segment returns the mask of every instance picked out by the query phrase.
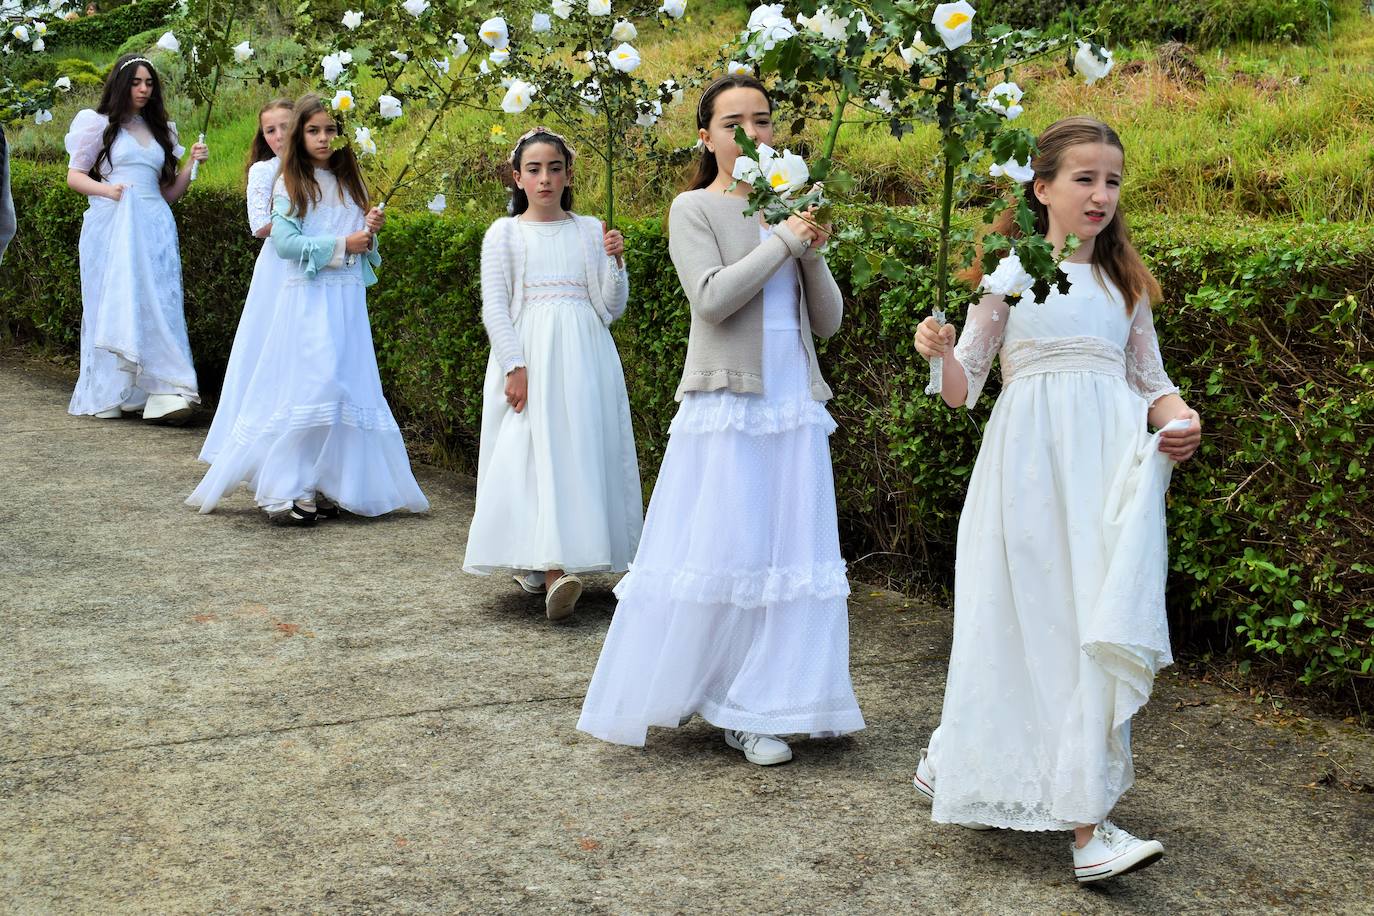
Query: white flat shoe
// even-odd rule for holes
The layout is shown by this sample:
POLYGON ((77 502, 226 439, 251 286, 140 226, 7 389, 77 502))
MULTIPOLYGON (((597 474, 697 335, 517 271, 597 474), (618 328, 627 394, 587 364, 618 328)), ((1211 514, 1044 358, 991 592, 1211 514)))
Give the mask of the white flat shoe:
POLYGON ((190 417, 193 410, 191 403, 185 398, 179 395, 150 395, 144 408, 143 419, 149 421, 156 421, 176 425, 183 423, 190 417))
POLYGON ((92 416, 96 418, 105 419, 110 419, 119 418, 124 414, 120 407, 115 407, 95 413, 92 416))
POLYGON ((576 575, 566 574, 557 580, 549 591, 546 600, 546 615, 549 620, 554 621, 566 618, 574 612, 576 604, 583 590, 583 583, 576 575))

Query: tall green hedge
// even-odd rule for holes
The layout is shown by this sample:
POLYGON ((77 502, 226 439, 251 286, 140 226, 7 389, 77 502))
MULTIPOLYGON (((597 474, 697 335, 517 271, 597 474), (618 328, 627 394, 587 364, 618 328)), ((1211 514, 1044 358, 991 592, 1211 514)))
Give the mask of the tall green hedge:
MULTIPOLYGON (((1157 316, 1167 368, 1205 420, 1204 446, 1175 476, 1170 495, 1171 566, 1170 603, 1176 638, 1187 646, 1227 633, 1240 655, 1277 665, 1309 684, 1369 684, 1374 657, 1374 515, 1369 473, 1374 427, 1374 359, 1370 318, 1374 300, 1374 228, 1354 225, 1281 226, 1138 218, 1135 238, 1167 291, 1157 316)), ((910 334, 932 299, 927 289, 880 283, 848 295, 845 328, 821 349, 839 428, 832 441, 844 545, 859 575, 890 575, 903 584, 943 587, 950 581, 957 517, 987 411, 951 411, 921 393, 928 370, 912 349, 910 334)), ((381 369, 393 407, 410 429, 410 439, 463 468, 475 463, 487 345, 480 321, 478 258, 484 225, 425 214, 395 214, 383 235, 383 277, 368 299, 381 369)), ((76 245, 84 202, 65 188, 60 169, 19 163, 14 176, 21 229, 0 270, 0 320, 10 336, 59 352, 72 352, 79 341, 80 295, 76 245)), ((614 329, 626 371, 644 480, 652 484, 662 455, 688 329, 688 315, 657 220, 625 225, 632 282, 631 307, 614 329)), ((176 208, 182 241, 188 323, 205 394, 218 389, 258 243, 248 237, 240 196, 198 187, 176 208)), ((902 251, 914 263, 929 263, 928 245, 902 251)), ((844 264, 835 264, 842 287, 850 289, 844 264)))
POLYGON ((65 47, 78 46, 99 50, 112 51, 118 49, 129 37, 162 26, 168 22, 177 6, 177 0, 135 0, 94 16, 84 17, 69 21, 57 20, 49 23, 49 30, 45 40, 49 52, 65 47))

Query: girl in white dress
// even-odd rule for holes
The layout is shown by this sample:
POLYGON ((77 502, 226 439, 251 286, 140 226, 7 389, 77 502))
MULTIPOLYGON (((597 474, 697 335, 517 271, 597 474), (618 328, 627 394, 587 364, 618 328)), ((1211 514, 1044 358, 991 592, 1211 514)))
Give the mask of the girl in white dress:
MULTIPOLYGON (((1027 195, 1042 232, 1058 249, 1072 233, 1082 244, 1062 265, 1071 285, 1067 295, 1053 290, 1041 304, 1028 293, 1013 309, 1002 295, 985 295, 972 309, 962 337, 928 317, 918 328, 916 347, 926 358, 943 358, 942 393, 950 407, 975 404, 994 358, 1000 354, 1004 386, 988 421, 960 520, 957 549, 954 637, 942 717, 919 764, 914 782, 937 822, 1035 831, 1074 830, 1074 871, 1079 882, 1097 881, 1146 866, 1164 855, 1159 841, 1137 839, 1106 819, 1118 799, 1134 782, 1128 730, 1132 714, 1148 700, 1156 672, 1171 661, 1163 596, 1167 566, 1164 497, 1173 463, 1191 457, 1202 437, 1199 415, 1184 402, 1163 368, 1150 310, 1161 291, 1130 242, 1118 205, 1125 150, 1114 131, 1090 118, 1057 121, 1039 137, 1027 195)), ((995 231, 1014 235, 1010 209, 995 231)))
POLYGON ((579 572, 624 572, 635 553, 643 522, 642 495, 623 369, 608 326, 625 311, 628 294, 622 234, 604 230, 599 220, 571 213, 573 152, 564 138, 539 126, 521 137, 510 156, 514 184, 510 217, 496 220, 485 235, 482 252, 483 321, 492 345, 486 378, 475 513, 467 541, 464 570, 483 575, 507 568, 527 593, 545 592, 546 614, 551 621, 570 616, 583 589, 579 572))
POLYGON ((293 104, 289 99, 274 99, 259 111, 259 128, 251 144, 246 171, 248 227, 253 236, 263 240, 234 340, 214 418, 199 456, 200 461, 211 464, 231 435, 245 390, 258 366, 267 332, 286 277, 286 264, 267 240, 272 228, 272 191, 280 169, 280 160, 290 127, 293 104))
MULTIPOLYGON (((169 205, 186 193, 191 170, 177 171, 182 152, 175 125, 167 120, 160 80, 148 59, 128 54, 115 61, 96 110, 84 109, 76 114, 64 142, 70 158, 67 185, 90 199, 79 242, 83 305, 79 378, 68 408, 70 414, 112 418, 141 410, 146 420, 185 422, 199 398, 185 322, 177 230, 169 205)), ((194 161, 206 161, 209 149, 199 142, 190 150, 194 161)))
POLYGON ((385 222, 381 210, 368 208, 368 196, 351 146, 331 147, 342 128, 316 95, 298 100, 274 193, 271 239, 277 255, 286 262, 284 279, 263 340, 261 357, 245 388, 231 433, 187 503, 207 512, 242 483, 252 488, 257 504, 280 524, 313 525, 318 517, 335 517, 340 507, 358 515, 375 516, 397 510, 426 511, 429 504, 414 480, 401 434, 382 392, 367 312, 366 287, 376 281, 374 269, 380 264, 375 235, 385 222))
POLYGON ((865 727, 850 681, 846 567, 840 553, 828 436, 836 428, 824 405, 831 393, 820 374, 811 337, 835 334, 842 318, 841 294, 820 252, 830 230, 798 215, 771 229, 744 213, 748 189, 730 178, 738 150, 733 138, 736 124, 760 144, 772 142, 772 102, 762 84, 751 77, 730 76, 708 86, 698 106, 698 128, 704 149, 691 190, 675 198, 670 213, 670 252, 692 310, 692 326, 676 415, 633 568, 615 589, 619 600, 577 727, 609 742, 643 746, 649 726, 677 727, 696 713, 724 731, 725 742, 756 765, 779 764, 793 757, 781 734, 838 735, 865 727))

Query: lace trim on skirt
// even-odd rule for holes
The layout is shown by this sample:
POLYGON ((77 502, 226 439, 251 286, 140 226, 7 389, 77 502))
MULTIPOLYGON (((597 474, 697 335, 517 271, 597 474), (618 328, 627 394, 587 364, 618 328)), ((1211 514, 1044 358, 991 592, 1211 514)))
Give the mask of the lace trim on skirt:
POLYGON ((654 568, 632 563, 630 572, 614 587, 615 596, 622 601, 637 597, 707 604, 730 605, 739 608, 756 608, 802 599, 826 599, 847 597, 850 593, 844 560, 833 563, 788 567, 770 567, 763 569, 699 570, 683 568, 654 568))

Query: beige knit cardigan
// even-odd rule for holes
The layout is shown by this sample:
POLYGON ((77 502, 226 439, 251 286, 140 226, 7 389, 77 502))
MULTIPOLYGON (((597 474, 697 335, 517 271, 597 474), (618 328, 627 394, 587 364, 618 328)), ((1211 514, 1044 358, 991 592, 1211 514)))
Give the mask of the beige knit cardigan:
POLYGON ((680 401, 686 392, 726 389, 740 393, 763 394, 762 360, 763 340, 763 286, 789 258, 797 257, 800 268, 800 321, 809 370, 811 397, 826 402, 833 394, 820 372, 812 335, 827 339, 839 329, 844 311, 841 293, 821 253, 804 247, 799 238, 784 225, 777 226, 771 236, 760 242, 759 219, 742 214, 748 202, 738 196, 702 189, 678 195, 669 213, 669 251, 691 309, 691 327, 683 376, 675 396, 680 401))

